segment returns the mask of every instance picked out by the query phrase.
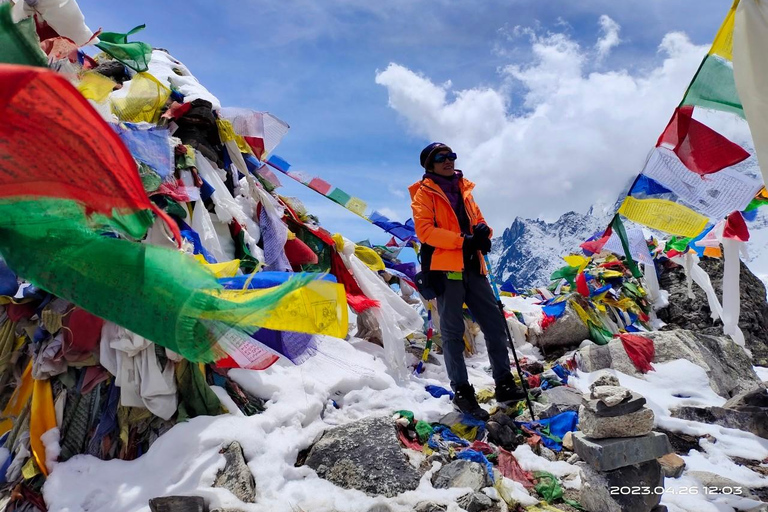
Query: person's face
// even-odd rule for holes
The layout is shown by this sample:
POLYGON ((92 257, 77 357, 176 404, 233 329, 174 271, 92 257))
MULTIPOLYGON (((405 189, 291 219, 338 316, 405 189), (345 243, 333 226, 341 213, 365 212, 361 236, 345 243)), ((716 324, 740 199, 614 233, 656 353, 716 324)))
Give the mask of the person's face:
POLYGON ((453 175, 455 171, 454 164, 456 157, 455 153, 451 153, 448 151, 442 151, 436 155, 433 161, 433 165, 434 173, 443 176, 448 177, 453 175))

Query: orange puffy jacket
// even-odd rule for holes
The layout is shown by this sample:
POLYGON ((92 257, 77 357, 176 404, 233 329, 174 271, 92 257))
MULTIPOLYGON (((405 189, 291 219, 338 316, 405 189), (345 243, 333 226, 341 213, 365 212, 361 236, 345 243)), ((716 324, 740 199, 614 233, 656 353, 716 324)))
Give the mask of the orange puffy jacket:
MULTIPOLYGON (((447 271, 464 271, 464 261, 462 248, 464 240, 462 236, 458 218, 447 197, 438 184, 431 180, 424 178, 409 187, 415 230, 420 241, 434 247, 430 270, 447 271)), ((471 193, 475 185, 465 178, 461 177, 459 183, 461 193, 469 220, 472 227, 480 223, 486 223, 484 218, 471 193)), ((481 272, 484 276, 487 273, 484 260, 479 253, 481 265, 481 272)))

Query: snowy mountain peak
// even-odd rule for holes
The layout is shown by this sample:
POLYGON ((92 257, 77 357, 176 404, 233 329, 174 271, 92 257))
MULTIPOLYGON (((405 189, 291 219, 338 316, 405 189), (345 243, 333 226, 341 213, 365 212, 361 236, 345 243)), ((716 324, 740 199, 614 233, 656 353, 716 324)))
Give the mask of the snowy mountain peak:
POLYGON ((540 219, 528 219, 517 217, 509 228, 505 229, 501 237, 495 240, 492 258, 496 275, 502 282, 510 279, 516 288, 526 288, 548 284, 551 273, 564 264, 561 257, 571 252, 579 251, 579 245, 590 236, 605 229, 613 216, 614 208, 596 204, 585 215, 572 211, 564 214, 554 222, 547 222, 540 219))

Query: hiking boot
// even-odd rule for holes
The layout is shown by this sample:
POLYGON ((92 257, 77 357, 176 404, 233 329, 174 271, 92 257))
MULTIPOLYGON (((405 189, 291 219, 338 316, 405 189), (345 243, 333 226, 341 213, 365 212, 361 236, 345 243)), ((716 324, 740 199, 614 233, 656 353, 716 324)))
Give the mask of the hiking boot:
POLYGON ((495 397, 498 403, 506 403, 517 402, 526 399, 526 393, 521 388, 516 385, 514 378, 511 373, 509 373, 496 382, 495 397))
POLYGON ((489 418, 489 413, 480 407, 476 399, 474 387, 468 384, 467 384, 457 388, 453 400, 454 406, 459 409, 462 413, 469 414, 481 421, 487 421, 489 418))

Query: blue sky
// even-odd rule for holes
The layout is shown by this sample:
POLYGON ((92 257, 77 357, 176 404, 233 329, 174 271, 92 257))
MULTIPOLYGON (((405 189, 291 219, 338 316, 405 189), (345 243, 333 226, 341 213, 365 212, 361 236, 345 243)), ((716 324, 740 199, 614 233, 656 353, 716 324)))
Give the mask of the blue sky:
MULTIPOLYGON (((597 185, 579 187, 591 178, 563 182, 569 196, 578 195, 579 200, 560 200, 557 194, 527 189, 531 175, 497 174, 489 162, 497 158, 499 166, 511 163, 549 177, 549 169, 567 169, 579 153, 555 152, 545 168, 535 168, 523 158, 535 151, 542 141, 528 138, 535 125, 519 126, 525 116, 563 110, 535 93, 558 95, 582 90, 572 98, 582 104, 600 100, 609 81, 623 77, 640 90, 638 102, 656 103, 650 89, 672 99, 621 138, 598 143, 607 146, 597 162, 613 162, 603 171, 609 175, 628 145, 645 152, 650 138, 659 134, 685 88, 704 46, 709 44, 730 6, 730 1, 693 0, 505 1, 478 2, 398 0, 375 2, 355 0, 240 1, 224 2, 131 0, 127 2, 79 0, 89 27, 121 32, 145 22, 147 29, 133 37, 168 50, 226 105, 270 111, 291 125, 291 131, 276 151, 296 168, 319 176, 404 221, 410 214, 406 187, 419 178, 418 153, 433 137, 459 148, 459 165, 478 185, 478 199, 499 233, 519 215, 555 218, 569 208, 582 209, 600 199, 609 199, 617 184, 592 194, 597 185), (484 111, 465 97, 485 97, 483 105, 502 103, 489 109, 489 116, 502 116, 496 130, 517 130, 514 139, 494 140, 492 135, 477 140, 465 135, 484 131, 484 120, 464 114, 455 122, 449 118, 457 110, 484 111), (599 24, 603 14, 619 27, 617 44, 611 43, 602 58, 596 57, 596 43, 610 31, 599 24), (550 91, 549 82, 559 81, 557 67, 572 58, 583 60, 569 84, 550 91), (664 90, 653 81, 677 60, 687 62, 680 71, 663 79, 664 90), (665 52, 659 49, 666 34, 683 31, 689 41, 669 40, 665 52), (423 122, 424 111, 440 120, 432 126, 423 122), (435 94, 444 98, 431 107, 435 94), (516 194, 502 200, 508 188, 516 194), (533 204, 525 200, 541 195, 533 204)), ((388 236, 347 211, 286 178, 283 194, 300 198, 328 230, 338 231, 355 240, 385 241, 388 236)), ((572 114, 609 132, 622 131, 622 117, 591 117, 591 110, 572 114)), ((630 120, 646 116, 643 108, 621 114, 630 120)), ((624 174, 638 173, 637 162, 629 161, 624 174)), ((547 121, 562 127, 564 120, 553 117, 547 121)), ((585 160, 584 167, 595 168, 595 161, 585 160)), ((559 182, 553 181, 548 190, 557 189, 559 182)), ((585 139, 580 147, 593 145, 585 139)))

